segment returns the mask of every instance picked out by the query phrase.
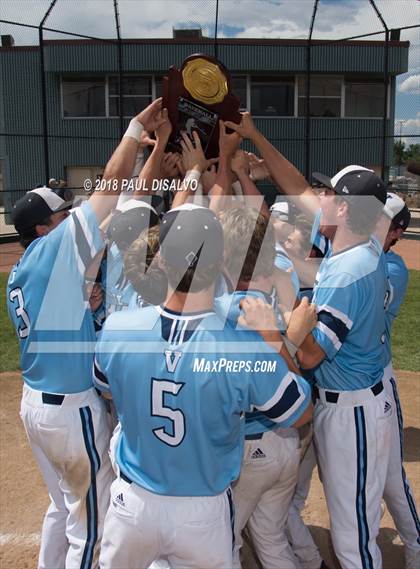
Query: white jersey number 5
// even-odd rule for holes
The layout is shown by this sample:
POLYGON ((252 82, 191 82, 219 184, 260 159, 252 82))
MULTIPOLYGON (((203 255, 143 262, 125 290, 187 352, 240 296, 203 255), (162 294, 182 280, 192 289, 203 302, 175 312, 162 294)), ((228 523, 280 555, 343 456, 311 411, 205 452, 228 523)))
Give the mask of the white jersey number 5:
POLYGON ((165 394, 176 396, 180 391, 185 383, 177 383, 167 380, 161 380, 152 378, 152 416, 167 418, 172 424, 172 433, 168 432, 164 427, 153 429, 153 433, 163 442, 171 446, 177 446, 182 443, 185 436, 185 418, 183 412, 179 409, 173 408, 165 405, 165 394))
POLYGON ((15 299, 17 299, 18 305, 15 309, 16 315, 17 317, 22 319, 23 325, 18 327, 18 333, 20 338, 23 339, 27 337, 29 333, 30 325, 29 317, 25 310, 24 305, 24 299, 22 291, 20 288, 16 288, 11 290, 9 294, 10 301, 14 303, 15 299))

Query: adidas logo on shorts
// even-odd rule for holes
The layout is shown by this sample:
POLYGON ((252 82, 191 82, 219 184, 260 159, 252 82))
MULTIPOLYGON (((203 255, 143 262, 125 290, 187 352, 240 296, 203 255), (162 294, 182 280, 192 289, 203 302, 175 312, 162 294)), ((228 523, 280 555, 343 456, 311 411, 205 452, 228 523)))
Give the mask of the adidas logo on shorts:
POLYGON ((385 403, 384 409, 384 413, 387 413, 391 408, 391 406, 389 402, 387 400, 385 403))
POLYGON ((117 495, 114 501, 115 502, 120 505, 125 507, 125 503, 124 501, 123 494, 121 493, 118 495, 117 495))
POLYGON ((252 453, 251 458, 251 459, 266 458, 266 456, 263 451, 259 448, 258 448, 252 453))

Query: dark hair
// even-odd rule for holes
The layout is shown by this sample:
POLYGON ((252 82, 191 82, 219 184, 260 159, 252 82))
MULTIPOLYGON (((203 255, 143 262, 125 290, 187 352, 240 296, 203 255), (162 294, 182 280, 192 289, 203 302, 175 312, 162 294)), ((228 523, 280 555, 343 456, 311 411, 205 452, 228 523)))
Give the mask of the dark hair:
POLYGON ((144 230, 140 235, 130 246, 124 256, 124 271, 127 278, 131 283, 136 291, 141 295, 142 299, 149 303, 154 305, 159 304, 165 300, 167 292, 168 280, 164 272, 155 260, 159 250, 159 227, 155 226, 144 230))
POLYGON ((47 216, 46 218, 39 222, 35 225, 19 235, 19 243, 25 250, 32 242, 40 237, 36 230, 36 225, 44 225, 48 226, 52 224, 51 216, 47 216))

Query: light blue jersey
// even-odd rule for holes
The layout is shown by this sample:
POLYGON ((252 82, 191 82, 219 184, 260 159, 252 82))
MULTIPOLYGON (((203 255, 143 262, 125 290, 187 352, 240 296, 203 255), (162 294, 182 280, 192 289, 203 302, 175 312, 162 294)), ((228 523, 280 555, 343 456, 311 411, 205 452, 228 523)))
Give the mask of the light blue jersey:
POLYGON ((95 338, 94 324, 86 295, 84 272, 104 245, 95 214, 87 201, 82 206, 74 209, 71 215, 45 236, 38 238, 30 244, 19 261, 12 270, 7 284, 7 302, 9 315, 17 331, 20 347, 20 363, 24 381, 33 389, 52 393, 65 394, 81 392, 92 387, 91 373, 95 338))
POLYGON ((386 365, 392 360, 391 340, 391 331, 393 322, 398 313, 405 296, 408 284, 409 273, 402 257, 392 251, 388 251, 385 255, 386 262, 391 291, 389 304, 386 314, 386 330, 385 341, 386 365))
POLYGON ((276 245, 276 254, 274 263, 276 268, 282 271, 290 273, 291 280, 297 297, 299 296, 300 285, 299 278, 294 268, 294 266, 286 250, 278 243, 276 245))
POLYGON ((321 210, 319 209, 315 216, 314 221, 312 227, 311 235, 310 239, 313 246, 315 247, 317 254, 316 256, 321 257, 329 256, 332 252, 331 241, 323 235, 320 231, 321 210))
MULTIPOLYGON (((229 295, 225 295, 216 299, 214 304, 216 313, 223 319, 228 319, 232 327, 244 330, 237 323, 241 310, 239 304, 246 297, 260 298, 272 306, 274 310, 278 310, 276 302, 271 295, 259 290, 250 289, 247 291, 237 291, 229 295)), ((290 400, 290 405, 295 407, 295 411, 282 426, 284 428, 292 426, 298 420, 309 404, 311 399, 311 389, 309 384, 301 377, 295 376, 296 380, 299 384, 301 391, 293 393, 293 397, 290 400)), ((246 413, 245 430, 245 435, 250 435, 259 434, 272 429, 278 428, 278 424, 271 422, 265 414, 258 412, 246 413)), ((263 341, 260 336, 259 342, 263 341)))
POLYGON ((114 242, 108 249, 105 265, 105 279, 103 283, 106 293, 106 311, 107 315, 117 311, 125 310, 134 307, 137 301, 137 293, 129 280, 125 277, 123 261, 123 255, 114 242))
POLYGON ((314 302, 317 306, 318 314, 318 323, 312 334, 327 356, 314 371, 317 385, 322 388, 340 391, 349 391, 368 388, 380 381, 385 363, 384 347, 386 326, 385 321, 385 311, 389 298, 389 289, 384 255, 380 245, 373 239, 367 242, 324 258, 319 269, 314 290, 314 302))
POLYGON ((288 371, 282 358, 253 331, 236 331, 212 312, 181 314, 157 306, 143 309, 112 314, 107 320, 97 345, 95 367, 95 384, 101 391, 111 391, 121 426, 121 432, 116 449, 116 459, 121 471, 138 485, 154 493, 176 496, 210 496, 222 493, 239 475, 243 451, 244 429, 243 412, 255 409, 263 412, 279 426, 287 425, 304 395, 300 382, 288 371))

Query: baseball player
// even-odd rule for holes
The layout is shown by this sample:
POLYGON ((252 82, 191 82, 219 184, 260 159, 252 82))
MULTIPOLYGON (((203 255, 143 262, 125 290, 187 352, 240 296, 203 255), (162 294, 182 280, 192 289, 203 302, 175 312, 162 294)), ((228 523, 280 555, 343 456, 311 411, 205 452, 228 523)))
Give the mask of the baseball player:
POLYGON ((101 552, 101 565, 103 569, 145 567, 159 557, 167 558, 172 568, 227 568, 232 564, 234 514, 230 484, 238 477, 243 449, 243 413, 253 406, 281 426, 298 410, 295 420, 305 411, 300 407, 305 398, 305 382, 290 372, 277 352, 264 344, 259 335, 251 331, 237 331, 226 325, 213 313, 213 287, 223 259, 223 233, 219 222, 210 210, 187 204, 166 214, 161 224, 161 260, 169 281, 168 296, 163 306, 112 314, 107 320, 96 350, 95 374, 97 387, 112 394, 122 427, 115 454, 121 475, 111 486, 111 504, 107 514, 101 552))
MULTIPOLYGON (((298 569, 298 564, 285 536, 285 525, 298 474, 300 447, 298 431, 293 428, 280 428, 263 419, 260 413, 246 413, 245 444, 240 476, 233 489, 235 509, 235 546, 234 567, 240 567, 239 552, 242 545, 241 533, 247 523, 259 560, 264 568, 298 569)), ((242 268, 238 286, 242 289, 215 299, 215 311, 236 326, 241 313, 240 305, 251 297, 271 306, 273 302, 272 290, 273 286, 272 274, 274 270, 275 248, 274 231, 272 225, 260 212, 250 208, 231 209, 220 216, 225 236, 225 270, 229 275, 239 261, 242 268)), ((297 331, 300 336, 290 338, 290 329, 287 334, 294 344, 298 345, 312 329, 316 321, 310 314, 311 309, 307 304, 309 325, 301 321, 297 331)), ((306 400, 301 404, 307 407, 311 394, 310 386, 306 385, 306 400)), ((289 426, 295 422, 291 416, 289 426)), ((275 320, 272 329, 276 328, 275 320)))
POLYGON ((398 532, 405 546, 405 569, 414 569, 420 566, 420 525, 415 502, 403 465, 403 419, 395 375, 392 365, 391 342, 391 332, 392 324, 398 313, 406 292, 409 274, 402 258, 390 249, 400 239, 410 222, 410 212, 402 199, 394 193, 388 193, 384 210, 392 221, 384 243, 384 249, 391 289, 391 294, 386 317, 385 351, 387 364, 384 371, 383 382, 389 397, 395 404, 395 412, 393 418, 390 457, 385 486, 384 497, 387 507, 393 518, 398 532))
POLYGON ((104 179, 110 182, 111 191, 95 192, 89 200, 69 213, 72 203, 66 202, 47 187, 32 190, 16 202, 12 213, 14 224, 26 251, 10 273, 7 289, 8 311, 19 338, 22 375, 24 380, 21 415, 30 444, 49 492, 51 501, 43 522, 39 560, 39 568, 78 567, 97 567, 104 516, 109 502, 109 486, 113 475, 107 453, 110 433, 104 404, 92 384, 91 371, 93 358, 92 345, 95 341, 95 330, 85 294, 85 271, 104 244, 99 224, 117 203, 118 192, 112 190, 113 181, 118 186, 121 179, 131 174, 139 138, 144 126, 154 128, 168 119, 160 114, 161 100, 157 100, 136 117, 106 167, 104 179))
POLYGON ((321 204, 321 226, 336 227, 331 254, 322 261, 314 291, 314 300, 318 308, 318 325, 302 345, 298 355, 302 367, 314 369, 318 395, 314 415, 315 444, 331 521, 331 533, 335 551, 342 566, 356 568, 381 568, 381 555, 376 540, 379 531, 380 507, 388 464, 391 431, 392 409, 381 380, 383 375, 385 330, 385 312, 389 298, 386 268, 381 245, 370 237, 386 200, 385 185, 373 172, 359 166, 350 166, 338 172, 334 178, 318 176, 325 189, 318 198, 300 173, 265 138, 255 127, 249 114, 244 112, 241 124, 226 123, 228 127, 254 142, 274 180, 307 211, 314 215, 321 204), (361 204, 359 196, 367 196, 361 204))
POLYGON ((133 198, 124 202, 120 208, 112 215, 107 232, 111 244, 107 251, 105 266, 106 275, 104 285, 106 292, 106 311, 107 315, 115 311, 126 309, 130 306, 134 308, 137 302, 137 294, 133 286, 127 278, 123 269, 123 256, 132 243, 140 234, 144 230, 157 224, 159 220, 156 210, 144 200, 133 198))
POLYGON ((333 178, 320 177, 325 186, 330 188, 321 194, 321 224, 337 226, 332 246, 332 254, 322 262, 314 291, 314 300, 318 308, 318 325, 303 344, 299 357, 302 367, 315 368, 317 402, 314 415, 314 431, 318 462, 321 473, 331 521, 331 534, 336 554, 343 567, 381 568, 381 554, 376 542, 380 519, 380 502, 385 484, 389 454, 392 407, 384 390, 380 368, 384 360, 385 311, 389 297, 384 259, 379 244, 369 237, 376 224, 386 199, 385 185, 372 172, 361 167, 351 166, 342 170, 333 178), (367 196, 361 203, 353 199, 367 196))

